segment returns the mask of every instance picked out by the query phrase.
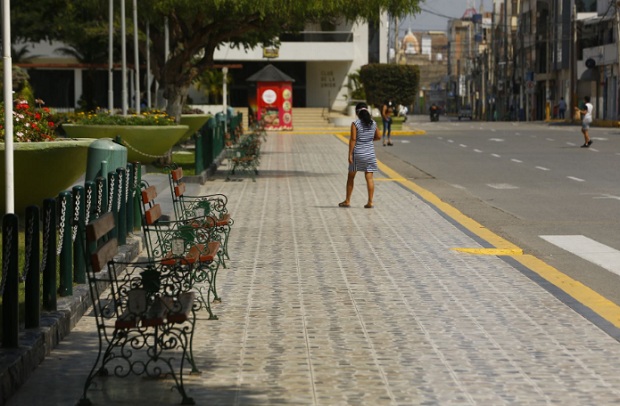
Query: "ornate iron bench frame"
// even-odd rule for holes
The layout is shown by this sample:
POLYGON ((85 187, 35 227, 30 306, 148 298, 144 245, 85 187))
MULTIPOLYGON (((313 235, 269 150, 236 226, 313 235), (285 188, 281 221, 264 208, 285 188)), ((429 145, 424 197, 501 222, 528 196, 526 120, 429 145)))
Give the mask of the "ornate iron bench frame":
POLYGON ((174 386, 182 397, 182 405, 194 405, 194 401, 185 391, 183 381, 185 362, 189 362, 193 372, 197 371, 194 361, 192 347, 196 316, 195 293, 189 292, 178 278, 180 274, 173 266, 153 262, 141 263, 121 263, 113 260, 118 250, 117 238, 108 238, 115 226, 113 213, 106 213, 86 226, 86 240, 91 249, 87 274, 99 341, 98 355, 86 380, 82 397, 79 402, 79 406, 92 405, 86 393, 97 376, 107 376, 111 373, 118 377, 125 377, 131 374, 158 377, 169 375, 174 381, 174 386))
POLYGON ((231 214, 227 208, 228 199, 226 195, 222 194, 213 194, 198 196, 186 195, 186 185, 183 179, 183 171, 182 167, 170 166, 168 174, 170 190, 176 219, 202 218, 200 225, 211 229, 222 236, 222 250, 223 252, 222 265, 226 269, 226 263, 224 259, 230 259, 228 248, 228 243, 231 229, 234 222, 231 214))
POLYGON ((209 312, 209 319, 217 319, 211 308, 211 295, 213 295, 213 301, 220 301, 216 288, 216 280, 217 272, 222 261, 221 236, 209 227, 202 227, 203 218, 199 217, 167 221, 163 219, 161 207, 155 200, 157 196, 156 188, 145 183, 141 192, 142 202, 142 227, 145 245, 150 261, 159 262, 165 265, 177 265, 180 272, 185 272, 185 276, 188 286, 196 290, 198 294, 197 301, 209 312))

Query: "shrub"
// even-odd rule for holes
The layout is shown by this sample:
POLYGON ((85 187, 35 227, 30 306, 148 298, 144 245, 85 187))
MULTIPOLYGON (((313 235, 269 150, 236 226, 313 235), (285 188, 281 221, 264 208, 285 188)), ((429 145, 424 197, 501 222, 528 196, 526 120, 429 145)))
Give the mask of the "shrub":
POLYGON ((408 105, 413 104, 416 99, 419 83, 419 67, 410 65, 378 64, 370 64, 363 66, 360 70, 360 78, 366 93, 366 99, 370 105, 378 106, 383 104, 385 100, 391 100, 397 104, 408 105))

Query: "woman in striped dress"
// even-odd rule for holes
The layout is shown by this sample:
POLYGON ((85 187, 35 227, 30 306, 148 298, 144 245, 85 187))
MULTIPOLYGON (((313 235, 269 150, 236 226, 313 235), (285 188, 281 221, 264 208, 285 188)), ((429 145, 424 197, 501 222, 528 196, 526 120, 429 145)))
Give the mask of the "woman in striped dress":
POLYGON ((364 208, 372 208, 373 204, 374 186, 373 173, 378 171, 374 146, 373 142, 381 139, 381 137, 376 122, 372 119, 367 103, 358 103, 356 106, 356 112, 358 119, 352 123, 349 144, 349 169, 346 187, 346 200, 338 204, 341 207, 350 207, 350 201, 354 186, 354 179, 357 172, 364 171, 368 190, 368 201, 364 208))

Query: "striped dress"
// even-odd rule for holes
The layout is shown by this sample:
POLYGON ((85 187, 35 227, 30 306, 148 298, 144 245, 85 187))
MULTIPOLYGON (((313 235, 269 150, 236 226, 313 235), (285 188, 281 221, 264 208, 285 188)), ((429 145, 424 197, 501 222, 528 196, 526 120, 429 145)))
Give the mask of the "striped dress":
POLYGON ((349 166, 349 171, 377 172, 378 170, 373 141, 377 125, 374 119, 369 127, 365 127, 359 118, 353 123, 357 130, 357 138, 353 153, 353 162, 349 166))

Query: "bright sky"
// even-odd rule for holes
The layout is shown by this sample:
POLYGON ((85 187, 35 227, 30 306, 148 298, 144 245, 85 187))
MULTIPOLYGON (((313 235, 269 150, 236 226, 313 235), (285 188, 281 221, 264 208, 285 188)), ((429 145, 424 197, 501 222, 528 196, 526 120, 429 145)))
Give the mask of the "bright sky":
POLYGON ((410 27, 412 31, 426 31, 433 30, 446 31, 449 18, 461 18, 466 10, 473 5, 478 12, 482 3, 486 11, 490 11, 492 6, 492 0, 427 0, 420 3, 422 9, 422 13, 404 20, 400 24, 400 32, 406 32, 410 27))

